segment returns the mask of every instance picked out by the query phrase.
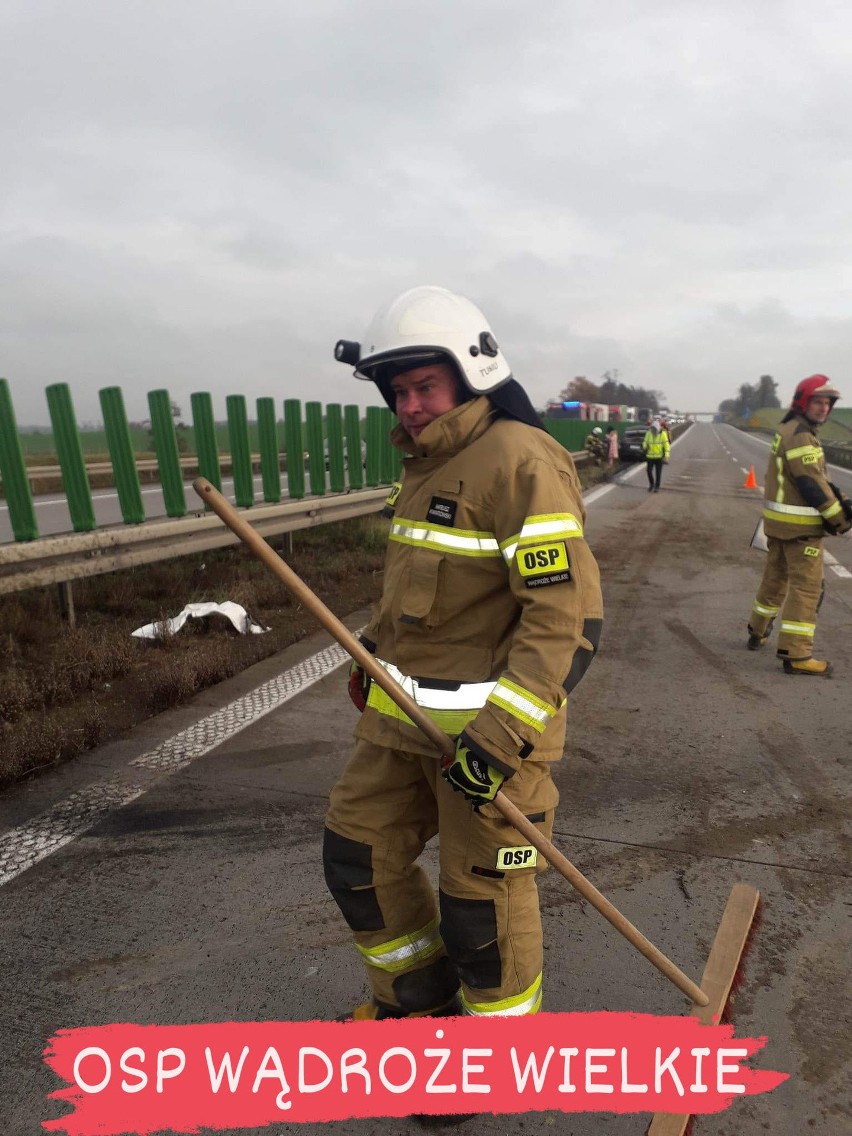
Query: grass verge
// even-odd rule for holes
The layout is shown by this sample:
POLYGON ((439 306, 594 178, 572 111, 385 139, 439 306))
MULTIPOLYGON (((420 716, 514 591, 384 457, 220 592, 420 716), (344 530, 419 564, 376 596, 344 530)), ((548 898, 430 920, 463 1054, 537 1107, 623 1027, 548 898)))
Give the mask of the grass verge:
MULTIPOLYGON (((191 696, 316 631, 316 620, 293 600, 280 581, 246 550, 239 547, 201 554, 74 582, 76 628, 71 630, 61 622, 56 588, 43 588, 0 597, 0 788, 68 759, 113 737, 146 718, 187 701, 191 696), (136 640, 130 634, 137 626, 175 616, 188 602, 236 601, 271 632, 263 635, 239 635, 224 617, 189 622, 178 634, 158 641, 136 640)), ((370 605, 379 595, 387 523, 377 518, 359 518, 293 534, 293 550, 287 561, 335 613, 343 615, 370 605)))
MULTIPOLYGON (((296 603, 279 580, 246 550, 239 546, 76 581, 73 586, 77 626, 73 630, 62 624, 56 588, 41 588, 0 597, 0 789, 35 774, 105 742, 149 717, 185 702, 198 693, 318 630, 316 620, 296 603), (141 625, 174 617, 188 602, 239 602, 253 618, 272 630, 265 635, 239 635, 223 617, 188 622, 178 634, 159 641, 135 640, 130 633, 141 625)), ((295 532, 288 562, 337 616, 370 606, 379 596, 388 522, 371 516, 295 532)), ((607 478, 603 469, 582 465, 579 472, 585 488, 607 478)))

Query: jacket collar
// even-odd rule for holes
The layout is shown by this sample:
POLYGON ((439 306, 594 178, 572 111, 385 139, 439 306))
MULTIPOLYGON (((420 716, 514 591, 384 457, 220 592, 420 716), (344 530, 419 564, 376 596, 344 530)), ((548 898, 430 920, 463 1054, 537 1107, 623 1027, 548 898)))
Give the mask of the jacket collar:
POLYGON ((798 422, 797 431, 806 430, 816 435, 819 429, 821 424, 816 424, 810 421, 804 414, 790 409, 781 421, 781 426, 791 421, 798 422))
POLYGON ((400 424, 391 433, 391 443, 405 453, 415 457, 424 458, 440 455, 448 456, 465 448, 482 435, 492 423, 496 412, 489 399, 484 395, 465 402, 435 419, 422 431, 415 442, 400 424))

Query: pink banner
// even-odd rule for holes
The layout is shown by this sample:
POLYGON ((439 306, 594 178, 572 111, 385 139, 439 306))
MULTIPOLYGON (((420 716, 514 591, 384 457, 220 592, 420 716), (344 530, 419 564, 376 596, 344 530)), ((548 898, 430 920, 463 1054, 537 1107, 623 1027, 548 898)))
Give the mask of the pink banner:
POLYGON ((742 1065, 767 1039, 735 1038, 730 1025, 702 1026, 693 1018, 603 1012, 536 1015, 489 1020, 473 1017, 367 1022, 236 1022, 181 1026, 111 1025, 60 1031, 45 1051, 46 1062, 68 1085, 50 1096, 73 1106, 73 1112, 43 1123, 44 1130, 76 1136, 111 1136, 124 1133, 194 1132, 201 1127, 222 1130, 262 1126, 284 1120, 297 1123, 412 1114, 559 1111, 713 1113, 726 1109, 737 1097, 771 1091, 788 1076, 742 1065))

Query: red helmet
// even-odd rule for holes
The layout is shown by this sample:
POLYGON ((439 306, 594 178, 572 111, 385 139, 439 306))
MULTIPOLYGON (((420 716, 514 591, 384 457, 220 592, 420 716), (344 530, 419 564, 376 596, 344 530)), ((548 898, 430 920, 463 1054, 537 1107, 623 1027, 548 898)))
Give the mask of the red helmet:
POLYGON ((791 409, 800 414, 804 414, 811 398, 820 395, 830 397, 832 408, 840 396, 839 392, 825 375, 817 374, 801 380, 795 390, 791 405, 791 409))

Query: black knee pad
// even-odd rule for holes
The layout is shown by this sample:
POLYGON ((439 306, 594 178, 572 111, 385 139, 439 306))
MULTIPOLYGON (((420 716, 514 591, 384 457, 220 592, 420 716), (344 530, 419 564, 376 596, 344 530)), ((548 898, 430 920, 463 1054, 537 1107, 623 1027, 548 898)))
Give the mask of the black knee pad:
POLYGON ((419 1013, 445 1005, 459 991, 459 976, 453 963, 444 955, 420 969, 399 975, 393 980, 392 987, 401 1008, 410 1013, 419 1013))
POLYGON ((326 827, 324 831, 323 856, 324 873, 327 887, 351 929, 360 932, 383 930, 385 924, 373 886, 372 851, 370 846, 343 836, 326 827))
POLYGON ((455 966, 459 976, 466 985, 476 989, 488 989, 502 986, 502 969, 497 936, 496 908, 492 899, 477 900, 457 898, 440 891, 441 933, 449 956, 455 966))

